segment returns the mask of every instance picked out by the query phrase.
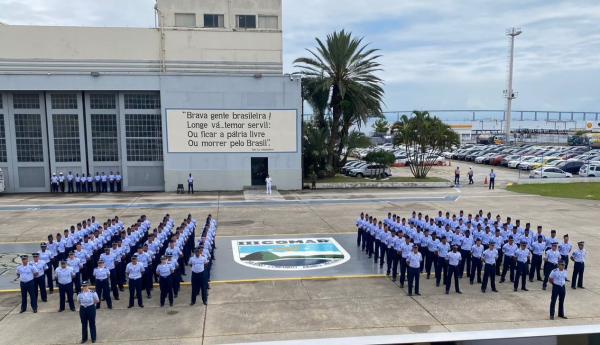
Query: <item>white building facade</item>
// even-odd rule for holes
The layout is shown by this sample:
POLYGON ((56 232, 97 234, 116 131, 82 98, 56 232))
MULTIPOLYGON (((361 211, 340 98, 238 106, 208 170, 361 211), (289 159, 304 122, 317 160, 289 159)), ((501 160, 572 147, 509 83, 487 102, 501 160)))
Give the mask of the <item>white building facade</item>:
POLYGON ((174 191, 179 184, 185 184, 189 173, 193 174, 197 190, 237 190, 264 183, 264 177, 269 173, 279 189, 301 189, 301 102, 300 81, 282 74, 281 0, 240 0, 220 1, 158 0, 156 6, 158 28, 121 28, 0 26, 0 168, 5 172, 6 192, 48 192, 51 173, 88 174, 121 172, 124 189, 131 191, 174 191), (232 118, 226 121, 192 120, 172 122, 171 131, 189 138, 190 148, 174 149, 170 139, 182 139, 177 135, 168 135, 169 119, 166 114, 175 109, 192 113, 256 113, 290 117, 283 127, 277 118, 262 121, 260 117, 241 125, 232 118), (295 139, 284 146, 278 145, 282 133, 295 139), (210 135, 215 142, 202 141, 195 138, 210 135), (262 140, 251 141, 244 136, 257 137, 262 140), (222 145, 218 151, 211 145, 222 145))

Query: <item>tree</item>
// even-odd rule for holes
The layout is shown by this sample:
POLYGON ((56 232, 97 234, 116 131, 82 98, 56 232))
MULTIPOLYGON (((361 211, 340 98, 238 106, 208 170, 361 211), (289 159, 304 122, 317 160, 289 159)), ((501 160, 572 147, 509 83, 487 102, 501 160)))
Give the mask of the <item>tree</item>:
POLYGON ((304 127, 304 131, 302 140, 303 148, 303 168, 304 176, 313 178, 327 176, 329 170, 327 166, 327 143, 329 136, 329 131, 327 126, 325 123, 325 127, 320 127, 314 124, 307 123, 304 127))
POLYGON ((381 118, 374 122, 373 126, 372 126, 376 134, 384 135, 387 134, 387 133, 390 128, 388 121, 384 118, 381 118))
POLYGON ((398 145, 404 145, 407 156, 410 163, 411 172, 415 178, 425 178, 429 172, 435 161, 436 157, 440 155, 443 151, 450 148, 454 145, 458 145, 460 141, 458 134, 436 117, 432 117, 427 111, 414 111, 411 117, 403 115, 398 123, 393 126, 397 129, 395 136, 395 143, 398 145))
POLYGON ((330 135, 327 145, 327 164, 335 169, 339 166, 341 154, 345 140, 352 125, 359 118, 382 115, 381 104, 383 95, 382 80, 374 74, 380 70, 378 50, 369 48, 368 44, 363 44, 362 38, 354 38, 351 33, 343 30, 328 35, 325 42, 316 37, 317 47, 314 51, 309 49, 310 57, 301 57, 294 61, 296 67, 300 68, 301 72, 307 80, 305 90, 313 90, 321 93, 319 99, 323 99, 326 93, 327 105, 331 111, 330 126, 330 135))
MULTIPOLYGON (((365 157, 365 161, 372 163, 381 165, 386 167, 390 167, 395 161, 395 157, 393 153, 381 150, 376 150, 378 151, 373 151, 368 153, 365 157)), ((383 171, 377 173, 377 178, 379 178, 383 175, 383 171)))

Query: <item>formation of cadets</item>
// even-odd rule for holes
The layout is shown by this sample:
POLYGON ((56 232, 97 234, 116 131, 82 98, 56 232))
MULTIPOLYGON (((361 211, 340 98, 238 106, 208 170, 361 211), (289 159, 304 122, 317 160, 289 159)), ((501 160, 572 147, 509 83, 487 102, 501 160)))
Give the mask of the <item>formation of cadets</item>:
POLYGON ((491 291, 496 292, 496 276, 500 276, 500 283, 510 280, 514 291, 527 291, 526 282, 541 281, 543 290, 547 289, 548 281, 553 285, 549 318, 554 319, 556 300, 559 305, 558 317, 565 318, 564 307, 565 289, 569 259, 573 262, 571 289, 583 288, 583 277, 587 253, 582 240, 574 250, 567 234, 559 239, 555 230, 551 230, 550 235, 545 234, 541 225, 532 231, 530 222, 523 227, 519 219, 513 221, 510 216, 503 220, 499 214, 493 219, 491 213, 484 214, 481 209, 474 215, 466 214, 461 210, 458 216, 439 211, 436 218, 414 212, 408 219, 389 213, 383 221, 363 212, 357 220, 357 244, 382 269, 386 264, 387 274, 395 282, 398 278, 401 289, 408 280, 408 295, 419 294, 420 275, 424 273, 429 280, 433 272, 436 286, 443 284, 448 295, 453 284, 455 292, 460 294, 460 280, 465 274, 471 284, 481 284, 481 290, 484 294, 490 285, 491 291))
POLYGON ((89 326, 92 343, 96 341, 95 317, 96 309, 101 309, 101 303, 105 301, 107 309, 112 309, 112 300, 118 300, 127 283, 129 294, 128 308, 133 308, 136 303, 140 309, 144 307, 144 294, 150 299, 156 282, 160 290, 160 306, 164 307, 166 300, 172 306, 180 291, 180 285, 186 273, 186 265, 190 266, 192 291, 190 304, 194 305, 199 294, 204 305, 207 305, 211 266, 214 256, 217 222, 209 214, 203 226, 198 246, 195 246, 196 222, 189 214, 178 227, 168 213, 154 230, 144 214, 132 225, 126 229, 118 217, 108 220, 101 226, 93 216, 54 236, 50 234, 47 242, 41 243, 39 251, 32 254, 33 261, 26 255, 21 256, 22 264, 15 269, 20 283, 22 300, 21 313, 26 312, 28 295, 33 313, 38 311, 38 298, 47 303, 47 289, 52 295, 56 282, 59 293, 59 312, 64 312, 67 303, 71 311, 76 311, 74 295, 80 304, 80 316, 82 324, 82 342, 87 341, 89 326), (89 289, 90 285, 95 285, 95 291, 89 289))
POLYGON ((114 174, 111 170, 107 176, 104 172, 96 172, 96 175, 73 173, 70 170, 65 177, 62 171, 57 174, 53 173, 50 179, 51 192, 56 193, 87 193, 94 192, 98 193, 115 192, 122 192, 122 176, 118 171, 114 174))

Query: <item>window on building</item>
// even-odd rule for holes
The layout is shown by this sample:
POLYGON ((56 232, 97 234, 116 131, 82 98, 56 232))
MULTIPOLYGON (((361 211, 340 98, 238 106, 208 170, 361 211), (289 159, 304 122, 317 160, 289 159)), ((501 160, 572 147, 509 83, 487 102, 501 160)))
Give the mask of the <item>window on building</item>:
MULTIPOLYGON (((0 162, 7 162, 6 139, 5 132, 4 115, 0 113, 0 162)), ((2 107, 1 103, 0 105, 0 109, 2 107)))
POLYGON ((124 95, 125 109, 160 109, 160 97, 158 93, 131 93, 124 95))
POLYGON ((128 161, 163 161, 162 142, 162 137, 161 114, 125 114, 125 120, 127 157, 128 161))
POLYGON ((116 109, 116 100, 114 94, 90 94, 90 109, 116 109))
POLYGON ((216 14, 204 14, 204 27, 207 28, 223 28, 224 26, 224 15, 216 14))
POLYGON ((18 162, 44 162, 43 145, 43 140, 41 116, 40 114, 15 114, 14 116, 17 156, 18 162))
POLYGON ((175 13, 175 26, 178 27, 196 27, 196 15, 193 13, 175 13))
POLYGON ((51 105, 52 109, 78 109, 77 100, 77 94, 51 94, 51 105))
POLYGON ((54 114, 52 117, 53 124, 54 144, 55 162, 77 162, 81 160, 80 142, 79 133, 79 122, 78 115, 74 114, 54 114))
POLYGON ((40 98, 38 94, 13 94, 13 109, 40 109, 40 98))
POLYGON ((118 138, 117 125, 117 118, 116 114, 91 114, 91 123, 92 145, 93 160, 97 162, 110 162, 119 160, 118 138))
POLYGON ((258 18, 258 27, 262 29, 278 29, 278 17, 276 16, 263 16, 259 15, 258 18))
POLYGON ((238 28, 251 29, 256 28, 256 16, 254 15, 237 15, 236 18, 236 27, 238 28))

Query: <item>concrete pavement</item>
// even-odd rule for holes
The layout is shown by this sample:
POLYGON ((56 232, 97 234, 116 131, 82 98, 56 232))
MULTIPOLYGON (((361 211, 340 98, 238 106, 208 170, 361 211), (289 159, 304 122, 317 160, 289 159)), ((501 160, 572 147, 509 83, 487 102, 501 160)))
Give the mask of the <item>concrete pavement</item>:
MULTIPOLYGON (((386 278, 342 278, 278 280, 276 275, 269 276, 274 280, 237 283, 213 283, 208 306, 189 307, 189 290, 185 286, 174 308, 159 309, 157 297, 147 301, 144 309, 127 309, 123 299, 117 302, 113 311, 101 309, 98 315, 99 342, 113 343, 178 344, 219 344, 248 341, 319 338, 430 332, 445 332, 532 327, 546 327, 600 323, 600 270, 595 257, 600 248, 597 216, 600 202, 512 194, 500 189, 493 191, 477 187, 456 189, 318 191, 281 192, 282 200, 259 200, 246 204, 242 193, 203 194, 191 196, 159 193, 111 196, 103 195, 82 198, 70 196, 20 195, 0 197, 0 206, 41 205, 61 206, 59 210, 23 208, 1 211, 0 241, 14 246, 16 242, 41 242, 49 232, 56 233, 71 224, 95 214, 100 219, 119 214, 128 225, 144 212, 154 221, 168 212, 178 221, 189 213, 200 219, 210 212, 219 219, 219 235, 239 237, 284 235, 308 237, 312 234, 328 234, 334 236, 353 233, 356 216, 363 210, 383 217, 388 211, 407 216, 414 210, 432 214, 438 210, 474 212, 480 209, 544 226, 547 231, 554 227, 560 234, 569 233, 572 243, 584 238, 589 254, 585 277, 585 290, 567 290, 567 320, 547 321, 550 291, 542 291, 539 282, 529 284, 529 292, 512 292, 512 285, 498 284, 499 294, 482 294, 477 287, 462 281, 463 295, 445 295, 442 288, 436 288, 431 280, 421 279, 422 297, 412 297, 386 278), (149 208, 114 208, 114 204, 160 204, 149 208), (182 208, 175 207, 178 202, 207 204, 182 208), (85 209, 66 206, 86 203, 97 206, 85 209), (303 202, 285 204, 294 200, 303 202)), ((18 295, 3 292, 0 296, 0 344, 78 344, 80 328, 79 318, 74 312, 57 313, 58 303, 56 293, 37 313, 18 314, 18 295)), ((6 274, 15 276, 12 267, 6 267, 6 274)), ((305 276, 314 276, 314 272, 307 272, 305 276)))

